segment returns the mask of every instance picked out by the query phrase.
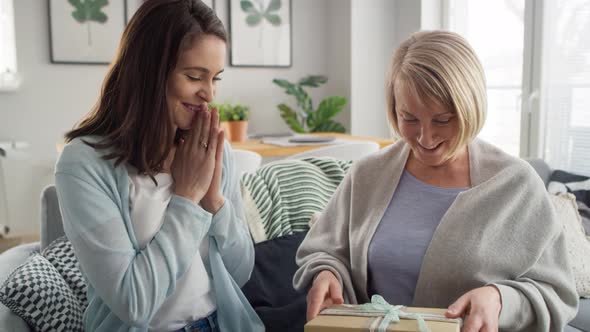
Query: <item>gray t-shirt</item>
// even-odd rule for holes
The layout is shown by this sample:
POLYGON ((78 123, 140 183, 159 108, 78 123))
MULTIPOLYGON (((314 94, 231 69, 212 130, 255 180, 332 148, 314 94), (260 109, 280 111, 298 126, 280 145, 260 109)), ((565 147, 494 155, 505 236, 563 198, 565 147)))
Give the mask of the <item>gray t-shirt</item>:
POLYGON ((375 232, 368 249, 368 289, 369 295, 378 294, 384 297, 390 304, 403 305, 411 305, 423 258, 440 221, 459 193, 469 188, 449 188, 435 187, 422 182, 408 172, 404 171, 397 188, 375 232))

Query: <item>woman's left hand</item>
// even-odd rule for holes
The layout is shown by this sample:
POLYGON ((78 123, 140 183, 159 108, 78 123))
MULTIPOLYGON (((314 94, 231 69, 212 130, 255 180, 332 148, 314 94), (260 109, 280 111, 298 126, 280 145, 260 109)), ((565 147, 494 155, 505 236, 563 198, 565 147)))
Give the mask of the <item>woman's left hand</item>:
MULTIPOLYGON (((222 207, 225 202, 225 199, 221 191, 221 184, 223 161, 224 138, 224 134, 223 130, 219 130, 217 140, 217 144, 215 156, 215 168, 212 180, 209 189, 201 201, 201 206, 207 211, 212 214, 214 214, 222 207)), ((218 129, 218 126, 214 127, 218 129)), ((216 120, 218 121, 218 116, 216 120)))
POLYGON ((502 307, 501 300, 501 296, 499 290, 494 286, 486 286, 471 290, 462 296, 449 307, 446 316, 449 318, 457 318, 465 316, 462 332, 487 332, 498 331, 498 327, 499 315, 502 307))

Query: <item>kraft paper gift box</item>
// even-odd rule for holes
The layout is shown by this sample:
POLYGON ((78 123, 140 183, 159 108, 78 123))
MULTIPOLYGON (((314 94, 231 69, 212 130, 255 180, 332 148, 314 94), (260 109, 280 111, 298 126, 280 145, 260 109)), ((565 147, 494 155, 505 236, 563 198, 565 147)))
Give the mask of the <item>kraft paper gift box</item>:
POLYGON ((449 319, 445 317, 446 309, 420 308, 388 305, 381 297, 374 298, 371 303, 360 305, 336 305, 324 310, 315 318, 305 325, 304 332, 335 332, 339 331, 348 332, 426 332, 461 332, 462 319, 449 319), (424 325, 421 326, 420 319, 424 325))

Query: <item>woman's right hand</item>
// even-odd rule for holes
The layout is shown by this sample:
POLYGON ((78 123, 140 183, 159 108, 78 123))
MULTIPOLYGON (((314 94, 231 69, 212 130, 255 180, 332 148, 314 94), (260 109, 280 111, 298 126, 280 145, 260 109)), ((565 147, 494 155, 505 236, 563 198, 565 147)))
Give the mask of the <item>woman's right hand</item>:
POLYGON ((318 274, 314 281, 312 286, 307 295, 307 321, 310 321, 318 315, 320 311, 334 304, 342 304, 343 302, 342 288, 336 276, 330 271, 324 270, 318 274))
POLYGON ((209 188, 214 174, 219 126, 219 114, 215 107, 211 112, 207 111, 198 112, 195 116, 192 127, 184 137, 180 139, 175 153, 174 160, 171 167, 171 172, 175 182, 175 194, 186 198, 198 204, 207 192, 209 188))

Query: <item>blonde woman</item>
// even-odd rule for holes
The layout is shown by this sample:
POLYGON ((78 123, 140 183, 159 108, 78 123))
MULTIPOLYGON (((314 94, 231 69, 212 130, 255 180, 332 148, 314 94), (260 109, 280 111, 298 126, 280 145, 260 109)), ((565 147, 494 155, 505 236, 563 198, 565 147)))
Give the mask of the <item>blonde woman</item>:
POLYGON ((416 32, 398 48, 392 58, 387 88, 389 122, 401 139, 394 145, 356 163, 340 185, 318 221, 310 230, 298 251, 296 258, 299 269, 294 278, 295 288, 302 290, 308 289, 308 319, 315 317, 319 311, 333 303, 365 303, 374 294, 379 294, 392 304, 448 308, 447 317, 465 317, 463 331, 560 331, 575 316, 578 298, 566 256, 564 238, 542 181, 528 164, 477 138, 486 118, 486 89, 483 69, 474 51, 462 37, 449 31, 416 32))

